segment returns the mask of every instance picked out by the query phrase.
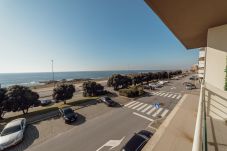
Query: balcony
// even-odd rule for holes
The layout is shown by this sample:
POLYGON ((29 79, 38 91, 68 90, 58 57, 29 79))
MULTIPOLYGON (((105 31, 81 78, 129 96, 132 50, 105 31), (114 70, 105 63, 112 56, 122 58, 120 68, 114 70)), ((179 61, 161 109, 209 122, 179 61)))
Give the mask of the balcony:
POLYGON ((201 89, 200 100, 199 105, 199 109, 197 117, 196 129, 194 138, 193 147, 193 151, 226 151, 227 149, 227 126, 226 122, 227 118, 227 93, 213 86, 206 83, 201 89))

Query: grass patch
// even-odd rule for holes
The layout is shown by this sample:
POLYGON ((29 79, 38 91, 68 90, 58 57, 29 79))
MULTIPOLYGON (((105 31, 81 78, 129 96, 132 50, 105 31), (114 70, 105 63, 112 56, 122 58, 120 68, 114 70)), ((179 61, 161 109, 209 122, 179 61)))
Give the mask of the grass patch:
POLYGON ((89 98, 77 100, 75 100, 68 102, 65 104, 62 102, 56 103, 51 106, 41 107, 39 107, 41 108, 34 111, 29 112, 26 114, 22 114, 7 118, 4 119, 0 121, 0 123, 7 123, 15 119, 20 118, 24 118, 28 119, 33 117, 36 116, 44 114, 47 114, 48 112, 57 111, 59 108, 71 106, 75 106, 85 103, 89 102, 93 100, 97 99, 97 97, 89 97, 89 98))

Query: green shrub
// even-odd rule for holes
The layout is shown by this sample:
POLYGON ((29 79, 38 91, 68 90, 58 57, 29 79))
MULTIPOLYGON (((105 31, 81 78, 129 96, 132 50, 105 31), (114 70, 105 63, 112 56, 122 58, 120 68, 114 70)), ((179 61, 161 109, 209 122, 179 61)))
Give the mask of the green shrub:
POLYGON ((142 87, 130 87, 132 88, 125 89, 121 89, 119 90, 119 94, 123 96, 130 97, 131 98, 140 96, 144 94, 146 92, 144 92, 142 87))

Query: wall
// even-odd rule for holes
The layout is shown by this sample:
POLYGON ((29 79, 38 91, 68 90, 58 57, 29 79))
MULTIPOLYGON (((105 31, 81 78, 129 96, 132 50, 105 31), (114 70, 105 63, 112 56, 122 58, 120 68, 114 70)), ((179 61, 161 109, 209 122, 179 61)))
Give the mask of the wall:
POLYGON ((206 55, 205 79, 206 86, 207 88, 205 92, 205 98, 207 105, 207 114, 213 118, 225 121, 227 118, 227 93, 224 89, 225 81, 225 75, 226 73, 224 72, 226 67, 227 45, 227 25, 223 25, 218 27, 212 28, 208 30, 208 34, 207 45, 208 45, 206 55))
POLYGON ((224 90, 225 77, 225 73, 224 71, 226 66, 227 46, 227 25, 223 25, 225 26, 221 26, 209 29, 208 32, 208 39, 207 43, 208 45, 206 55, 206 68, 205 81, 210 84, 220 89, 220 90, 224 90))

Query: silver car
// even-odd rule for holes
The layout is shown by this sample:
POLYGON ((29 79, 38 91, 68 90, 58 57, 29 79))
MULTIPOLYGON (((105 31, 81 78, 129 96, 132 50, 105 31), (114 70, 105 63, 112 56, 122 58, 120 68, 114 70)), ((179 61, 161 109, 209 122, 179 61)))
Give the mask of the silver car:
POLYGON ((20 119, 16 119, 10 122, 5 126, 0 135, 0 150, 4 150, 4 149, 9 147, 15 145, 23 140, 23 138, 26 126, 26 119, 24 118, 18 118, 20 119))

